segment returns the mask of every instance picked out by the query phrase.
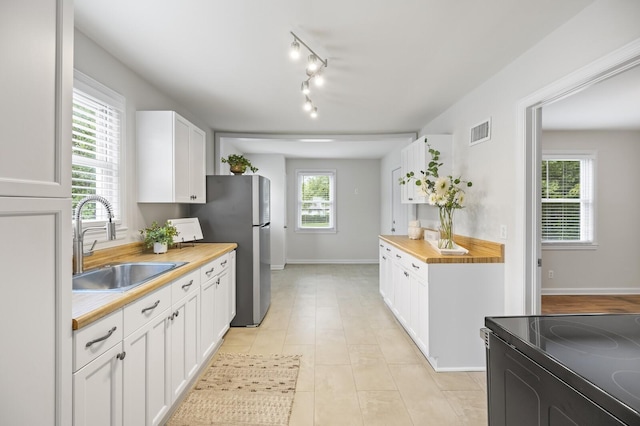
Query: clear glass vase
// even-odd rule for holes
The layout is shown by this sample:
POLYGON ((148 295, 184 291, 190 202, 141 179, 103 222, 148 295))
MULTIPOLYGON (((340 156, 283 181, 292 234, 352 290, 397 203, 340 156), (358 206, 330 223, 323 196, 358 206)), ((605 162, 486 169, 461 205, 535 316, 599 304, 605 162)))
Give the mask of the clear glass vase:
POLYGON ((440 234, 440 238, 438 242, 438 248, 443 249, 453 249, 456 247, 453 239, 454 237, 454 208, 440 207, 439 210, 440 225, 439 230, 440 234))

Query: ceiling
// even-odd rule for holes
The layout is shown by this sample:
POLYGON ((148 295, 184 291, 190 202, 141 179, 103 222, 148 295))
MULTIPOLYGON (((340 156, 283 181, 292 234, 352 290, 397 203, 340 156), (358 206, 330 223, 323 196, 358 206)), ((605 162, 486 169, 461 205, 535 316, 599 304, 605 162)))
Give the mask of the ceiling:
POLYGON ((137 73, 162 90, 217 131, 292 134, 367 134, 415 132, 477 86, 580 11, 594 0, 399 0, 179 0, 77 0, 75 4, 76 27, 137 73), (310 94, 319 111, 318 119, 312 119, 302 109, 301 82, 305 79, 304 62, 294 63, 288 58, 293 30, 313 49, 328 59, 325 87, 310 94))
POLYGON ((640 130, 640 67, 635 67, 602 81, 566 98, 544 107, 542 113, 543 129, 548 130, 640 130))

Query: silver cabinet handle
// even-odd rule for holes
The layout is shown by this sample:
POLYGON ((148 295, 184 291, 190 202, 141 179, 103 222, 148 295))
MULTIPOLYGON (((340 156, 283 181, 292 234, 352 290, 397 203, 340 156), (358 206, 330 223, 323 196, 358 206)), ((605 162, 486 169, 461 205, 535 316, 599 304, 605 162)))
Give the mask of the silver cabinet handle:
POLYGON ((413 263, 411 263, 412 267, 416 269, 420 269, 420 266, 418 266, 413 263))
POLYGON ((221 265, 223 267, 227 264, 227 260, 226 260, 222 262, 221 265))
POLYGON ((384 256, 381 257, 385 260, 386 260, 388 259, 384 256))
POLYGON ((141 311, 142 315, 143 314, 147 311, 155 309, 159 304, 160 302, 160 300, 157 300, 154 305, 151 306, 143 309, 141 311))
POLYGON ((190 280, 189 282, 181 286, 181 287, 183 290, 188 288, 193 284, 193 280, 190 280))
POLYGON ((410 275, 405 271, 403 272, 406 277, 407 277, 410 275))
POLYGON ((125 356, 126 356, 126 352, 124 350, 123 352, 116 355, 116 358, 120 360, 124 360, 125 356))
POLYGON ((390 248, 386 248, 386 251, 389 252, 392 250, 390 248))
POLYGON ((397 254, 396 253, 396 258, 400 259, 403 257, 401 256, 397 254))
POLYGON ((175 311, 170 318, 172 321, 177 317, 179 316, 179 311, 175 311))
POLYGON ((210 270, 205 272, 205 273, 208 277, 214 270, 214 267, 213 266, 210 270))
POLYGON ((216 282, 216 286, 218 286, 220 283, 220 278, 218 278, 216 282))
POLYGON ((87 348, 91 346, 95 343, 97 343, 103 341, 107 339, 116 331, 117 327, 115 326, 109 330, 105 336, 92 340, 86 343, 85 347, 87 348))

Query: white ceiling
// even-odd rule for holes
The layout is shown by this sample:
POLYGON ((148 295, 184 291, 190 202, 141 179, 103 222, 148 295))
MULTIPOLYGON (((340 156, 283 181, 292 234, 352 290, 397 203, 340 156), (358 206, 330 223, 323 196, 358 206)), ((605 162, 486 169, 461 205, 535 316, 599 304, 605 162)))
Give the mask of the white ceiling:
POLYGON ((543 129, 548 130, 640 130, 640 67, 635 67, 591 86, 580 92, 544 107, 542 113, 543 129))
POLYGON ((76 0, 75 5, 76 27, 132 69, 219 131, 291 134, 366 134, 415 132, 469 91, 484 81, 581 10, 594 0, 315 0, 76 0), (313 121, 301 108, 303 97, 299 89, 304 76, 304 64, 291 62, 288 56, 292 30, 308 35, 302 39, 329 60, 325 88, 312 92, 311 96, 319 111, 319 117, 313 121))

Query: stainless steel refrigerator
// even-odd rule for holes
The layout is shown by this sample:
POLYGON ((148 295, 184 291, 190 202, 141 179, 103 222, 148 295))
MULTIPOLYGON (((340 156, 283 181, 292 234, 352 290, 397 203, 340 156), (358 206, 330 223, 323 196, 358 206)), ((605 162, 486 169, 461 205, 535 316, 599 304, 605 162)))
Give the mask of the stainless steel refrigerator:
POLYGON ((256 326, 261 323, 270 305, 271 293, 270 240, 270 180, 260 175, 208 175, 206 179, 206 204, 190 204, 190 216, 198 218, 202 229, 204 242, 236 242, 238 246, 236 256, 236 315, 230 326, 256 326))

